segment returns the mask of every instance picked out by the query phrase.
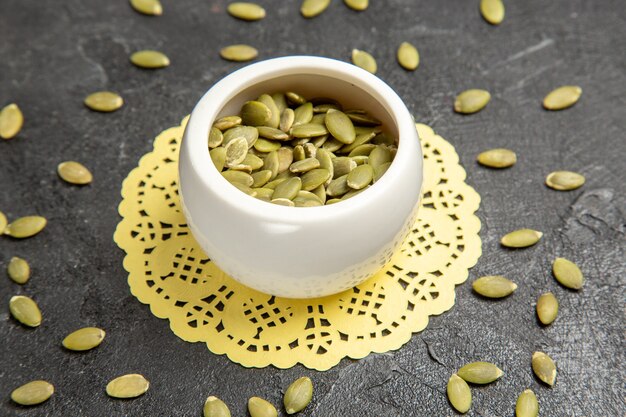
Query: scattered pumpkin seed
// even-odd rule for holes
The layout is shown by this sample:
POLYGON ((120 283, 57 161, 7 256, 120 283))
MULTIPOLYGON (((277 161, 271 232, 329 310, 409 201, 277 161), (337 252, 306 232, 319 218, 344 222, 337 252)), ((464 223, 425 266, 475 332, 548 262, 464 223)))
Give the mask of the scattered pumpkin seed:
POLYGON ((16 320, 25 325, 31 327, 36 327, 40 325, 42 320, 42 316, 38 306, 32 299, 26 296, 13 296, 10 300, 9 306, 11 314, 16 320))
POLYGON ((212 161, 217 170, 220 172, 223 170, 225 164, 226 158, 226 149, 222 147, 218 147, 210 150, 209 153, 212 161))
POLYGON ((354 169, 357 165, 355 161, 350 158, 346 157, 337 157, 332 159, 333 169, 334 174, 333 178, 335 179, 339 177, 343 176, 347 174, 354 169))
POLYGON ((250 126, 268 126, 271 121, 272 117, 272 113, 268 106, 261 102, 257 101, 247 101, 243 106, 241 110, 242 124, 250 126))
POLYGON ((267 139, 283 141, 285 140, 289 140, 290 138, 289 134, 284 132, 281 130, 270 127, 264 126, 257 127, 259 136, 267 139))
POLYGON ((355 141, 356 135, 353 124, 349 117, 344 113, 338 110, 331 109, 326 113, 325 120, 325 126, 333 137, 344 144, 350 144, 355 141))
POLYGON ((557 317, 559 305, 558 301, 554 295, 550 292, 541 295, 538 299, 536 307, 537 315, 542 324, 547 325, 551 324, 557 317))
POLYGON ((502 298, 507 296, 514 292, 517 288, 517 285, 513 282, 502 276, 484 276, 473 282, 472 287, 477 293, 485 297, 492 298, 502 298))
POLYGON ((229 142, 225 145, 226 155, 226 160, 225 162, 227 167, 232 167, 242 162, 247 155, 248 149, 248 144, 247 140, 243 137, 239 137, 229 142))
POLYGON ((511 248, 523 248, 531 246, 536 244, 540 240, 544 233, 530 229, 520 229, 514 231, 507 234, 502 237, 500 242, 503 246, 511 248))
POLYGON ((326 183, 330 177, 330 173, 327 169, 321 168, 313 169, 307 172, 301 177, 302 181, 302 190, 311 191, 326 183))
POLYGON ((211 149, 215 148, 221 145, 223 141, 223 135, 221 131, 216 127, 215 128, 214 126, 210 128, 208 138, 208 147, 211 149))
POLYGON ((463 114, 473 114, 483 109, 487 105, 490 100, 491 96, 488 91, 479 89, 469 89, 459 94, 456 98, 454 104, 454 108, 455 112, 463 114))
POLYGON ((308 18, 312 18, 317 16, 326 10, 330 4, 331 0, 303 0, 301 6, 300 11, 303 17, 308 18))
POLYGON ((131 6, 138 12, 147 15, 156 15, 154 16, 162 15, 163 11, 162 6, 159 0, 130 0, 131 6))
POLYGON ((481 165, 489 167, 498 169, 511 167, 515 164, 517 160, 516 155, 513 151, 506 149, 500 148, 496 148, 481 153, 477 156, 477 160, 481 165))
POLYGON ((214 396, 209 396, 205 402, 203 409, 203 417, 231 417, 230 410, 224 402, 218 398, 214 396))
POLYGON ((447 385, 447 395, 450 402, 457 411, 464 414, 470 409, 472 398, 470 389, 466 382, 456 374, 452 374, 447 385))
POLYGON ((294 173, 305 173, 320 167, 320 163, 315 157, 310 157, 305 159, 292 163, 289 170, 294 173))
POLYGON ((262 19, 266 16, 266 12, 264 8, 257 4, 248 2, 235 2, 229 4, 227 8, 228 13, 232 16, 239 19, 249 21, 256 21, 262 19))
POLYGON ((15 220, 6 226, 4 233, 15 238, 26 238, 34 236, 43 230, 47 223, 47 221, 44 217, 38 216, 25 216, 15 220))
POLYGON ((85 185, 91 183, 93 179, 93 177, 91 173, 85 166, 78 162, 72 161, 66 161, 59 164, 57 168, 57 172, 60 178, 66 182, 71 184, 80 185, 85 185))
POLYGON ((547 186, 555 190, 562 191, 568 191, 576 189, 582 186, 585 182, 585 177, 577 173, 569 171, 555 171, 548 175, 545 182, 547 186))
POLYGON ((257 188, 253 189, 257 192, 256 198, 267 202, 271 202, 271 197, 274 191, 273 189, 261 187, 262 188, 257 188))
POLYGON ((18 284, 25 284, 29 280, 31 273, 30 267, 27 261, 21 258, 17 257, 12 257, 7 267, 7 273, 11 280, 18 284))
POLYGON ((480 5, 480 10, 481 14, 485 20, 489 23, 493 25, 498 25, 503 21, 505 12, 504 6, 501 0, 481 0, 480 5))
POLYGON ((213 126, 222 131, 224 131, 240 125, 241 125, 242 121, 241 117, 237 116, 227 116, 221 118, 214 122, 213 126))
POLYGON ((84 103, 87 107, 94 111, 103 112, 112 112, 117 110, 122 107, 124 103, 122 97, 116 93, 107 91, 100 91, 89 95, 85 98, 84 103))
POLYGON ((584 278, 582 272, 576 264, 564 258, 557 258, 553 263, 552 269, 554 276, 559 283, 564 286, 571 289, 578 290, 582 288, 584 284, 584 278))
POLYGON ((287 389, 284 396, 284 406, 287 414, 294 414, 304 409, 311 401, 313 393, 313 387, 311 379, 307 377, 301 377, 292 383, 287 389))
POLYGON ((248 45, 242 44, 236 44, 225 47, 220 50, 220 55, 223 59, 231 61, 239 62, 243 62, 248 61, 255 59, 258 55, 258 51, 253 47, 248 45))
POLYGON ((170 65, 170 61, 168 57, 161 52, 153 50, 142 50, 131 54, 130 60, 133 64, 141 68, 152 69, 164 68, 170 65))
POLYGON ((383 145, 379 145, 369 153, 369 164, 375 169, 384 164, 391 161, 393 158, 389 149, 383 145))
POLYGON ((11 103, 0 110, 0 138, 7 140, 13 138, 19 133, 23 125, 24 119, 23 115, 17 104, 11 103))
POLYGON ((282 198, 292 200, 295 198, 302 187, 302 181, 300 177, 292 177, 278 185, 276 187, 272 196, 273 200, 282 198))
POLYGON ((232 184, 238 183, 247 187, 251 187, 253 185, 254 181, 253 177, 249 174, 245 172, 241 171, 232 170, 228 170, 221 173, 221 174, 226 180, 232 184))
POLYGON ((54 391, 53 385, 46 381, 42 380, 35 380, 21 386, 12 391, 11 398, 14 402, 20 405, 27 406, 40 404, 48 400, 53 395, 54 391))
POLYGON ((262 170, 251 174, 253 181, 252 187, 255 188, 264 186, 270 179, 272 175, 272 171, 268 170, 262 170))
POLYGON ((324 125, 308 123, 307 124, 303 124, 292 127, 290 132, 293 137, 298 138, 310 138, 319 136, 327 134, 328 132, 327 128, 324 125))
POLYGON ((3 212, 0 211, 0 235, 4 234, 6 228, 8 224, 8 221, 6 217, 3 212))
POLYGON ((402 42, 397 51, 397 59, 400 65, 405 69, 410 71, 414 71, 418 67, 419 63, 419 54, 417 49, 412 44, 407 42, 402 42))
POLYGON ((285 93, 285 95, 288 101, 296 105, 301 105, 306 103, 307 101, 305 97, 295 92, 290 91, 285 93))
POLYGON ((287 108, 282 111, 280 122, 279 125, 280 130, 287 133, 291 128, 292 127, 295 120, 295 112, 291 108, 287 108))
POLYGON ((62 344, 66 349, 74 351, 85 351, 90 350, 100 345, 105 336, 105 331, 95 327, 86 327, 77 330, 69 334, 62 342, 62 344))
POLYGON ((310 123, 313 117, 313 106, 311 102, 307 102, 294 109, 294 120, 291 126, 296 126, 298 125, 310 123))
POLYGON ((367 52, 357 49, 353 49, 352 54, 352 60, 353 64, 373 74, 375 74, 377 70, 377 65, 376 61, 372 55, 367 52))
POLYGON ((568 108, 574 105, 579 99, 582 93, 581 87, 577 86, 562 86, 552 91, 544 98, 543 103, 544 108, 548 110, 560 110, 568 108))
POLYGON ((457 371, 457 375, 467 382, 478 384, 488 384, 493 382, 500 378, 504 373, 494 364, 487 362, 474 362, 465 365, 457 371))
POLYGON ((532 356, 532 367, 533 371, 538 378, 543 382, 550 386, 553 386, 555 382, 557 372, 556 367, 554 363, 550 357, 546 354, 542 352, 534 352, 532 356))
POLYGON ((537 417, 539 412, 539 405, 536 397, 533 391, 529 389, 525 389, 519 396, 516 403, 516 417, 537 417))
POLYGON ((106 387, 106 392, 110 397, 126 399, 127 398, 135 398, 144 394, 149 388, 149 381, 139 374, 128 374, 116 378, 109 382, 106 387))
POLYGON ((264 125, 271 128, 278 129, 280 121, 280 111, 273 99, 269 94, 263 94, 256 100, 259 102, 265 104, 270 111, 270 117, 269 121, 264 125))
POLYGON ((339 197, 348 192, 350 188, 347 183, 348 173, 342 176, 335 179, 331 181, 327 188, 326 192, 328 196, 335 197, 339 197))
POLYGON ((344 0, 344 2, 347 6, 353 10, 358 11, 362 11, 366 10, 369 4, 369 0, 344 0))
POLYGON ((358 166, 351 171, 349 173, 346 180, 349 187, 355 190, 359 190, 365 187, 371 183, 373 178, 374 172, 372 166, 368 164, 364 164, 358 166))
POLYGON ((278 93, 273 93, 271 96, 278 109, 281 114, 287 107, 287 99, 284 93, 280 92, 276 92, 278 93))

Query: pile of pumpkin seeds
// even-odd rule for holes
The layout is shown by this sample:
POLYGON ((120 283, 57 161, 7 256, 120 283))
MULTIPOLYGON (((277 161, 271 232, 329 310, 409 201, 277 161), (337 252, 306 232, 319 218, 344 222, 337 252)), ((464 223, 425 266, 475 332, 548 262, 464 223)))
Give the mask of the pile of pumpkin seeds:
POLYGON ((327 205, 348 199, 361 192, 380 179, 390 166, 397 150, 395 139, 383 131, 380 121, 361 110, 344 110, 338 101, 328 98, 320 98, 309 100, 296 92, 287 92, 262 95, 244 104, 239 115, 225 116, 215 121, 209 132, 208 145, 211 158, 215 166, 225 179, 244 193, 261 200, 284 206, 307 207, 327 205))

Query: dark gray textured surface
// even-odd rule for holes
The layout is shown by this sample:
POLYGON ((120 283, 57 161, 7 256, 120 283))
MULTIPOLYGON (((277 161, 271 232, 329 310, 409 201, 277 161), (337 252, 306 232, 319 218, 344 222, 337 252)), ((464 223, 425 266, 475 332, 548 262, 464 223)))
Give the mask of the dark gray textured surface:
POLYGON ((257 394, 279 405, 286 385, 301 375, 309 375, 315 383, 314 399, 304 416, 455 416, 444 395, 448 375, 467 361, 488 360, 499 364, 506 374, 497 384, 473 388, 472 416, 512 416, 517 395, 528 386, 538 395, 542 416, 620 416, 626 413, 624 321, 626 260, 626 12, 622 0, 508 1, 504 24, 494 28, 480 19, 477 1, 373 1, 367 12, 354 13, 337 0, 326 13, 308 22, 298 15, 298 2, 258 1, 269 9, 267 19, 252 24, 238 21, 224 14, 226 1, 164 0, 164 15, 155 19, 133 13, 126 1, 69 1, 0 0, 0 106, 17 101, 25 114, 26 124, 18 138, 0 143, 0 209, 11 218, 36 213, 47 216, 50 224, 40 236, 22 241, 0 238, 0 266, 3 270, 13 254, 30 260, 34 276, 23 288, 0 276, 0 369, 0 416, 200 416, 203 400, 211 393, 227 401, 234 415, 245 415, 246 398, 257 394), (379 75, 400 94, 413 114, 455 145, 472 186, 482 195, 483 255, 467 283, 457 288, 457 303, 451 311, 431 320, 429 327, 397 352, 374 354, 360 361, 346 360, 323 374, 299 367, 288 370, 244 368, 208 351, 203 344, 189 344, 175 337, 167 325, 130 295, 122 262, 123 254, 112 242, 121 182, 161 130, 177 124, 210 85, 241 65, 221 61, 217 52, 223 45, 241 42, 257 45, 261 58, 293 54, 316 54, 347 60, 352 47, 368 50, 379 60, 379 75), (103 391, 108 379, 129 372, 141 372, 153 383, 147 395, 132 401, 110 400, 103 391), (44 405, 26 410, 11 403, 8 395, 13 388, 38 377, 52 381, 58 392, 44 405), (516 294, 497 303, 474 296, 469 283, 479 275, 505 274, 520 284, 516 294), (70 331, 87 324, 105 327, 109 335, 99 349, 82 355, 65 352, 58 343, 70 331), (28 294, 37 299, 46 317, 41 327, 29 331, 8 316, 8 300, 13 294, 28 294), (577 261, 588 280, 580 293, 564 290, 551 278, 550 265, 556 255, 577 261), (484 112, 468 117, 452 114, 452 100, 458 92, 473 87, 490 89, 493 99, 484 112), (568 111, 548 113, 539 104, 546 92, 561 84, 578 84, 584 89, 581 101, 568 111), (67 186, 54 174, 58 162, 70 159, 82 161, 94 172, 95 182, 86 188, 67 186), (490 171, 474 163, 475 154, 492 147, 506 147, 517 151, 519 163, 507 171, 490 171), (94 114, 82 106, 84 95, 103 89, 121 92, 127 103, 114 114, 94 114), (538 246, 516 252, 498 245, 499 236, 518 227, 531 227, 546 233, 538 246), (584 188, 563 194, 542 185, 546 174, 558 168, 579 171, 588 178, 584 188), (539 384, 530 371, 530 354, 543 349, 556 361, 560 373, 552 389, 539 384), (128 54, 143 48, 160 49, 172 58, 172 67, 158 71, 141 71, 128 63, 128 54), (537 325, 533 304, 540 292, 553 290, 561 302, 560 317, 548 328, 537 325), (405 72, 394 62, 395 47, 407 39, 419 48, 422 62, 416 73, 405 72))

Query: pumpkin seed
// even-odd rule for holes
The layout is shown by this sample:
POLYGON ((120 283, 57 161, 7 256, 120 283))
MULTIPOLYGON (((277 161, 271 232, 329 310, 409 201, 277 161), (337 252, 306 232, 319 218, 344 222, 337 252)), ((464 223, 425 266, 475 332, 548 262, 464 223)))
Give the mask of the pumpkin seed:
POLYGON ((303 145, 304 152, 306 158, 315 158, 317 153, 317 149, 314 144, 310 143, 307 143, 303 145))
POLYGON ((394 138, 384 133, 374 131, 375 134, 376 132, 376 136, 372 139, 371 143, 378 145, 396 146, 395 140, 394 138))
POLYGON ((341 198, 333 198, 328 200, 327 200, 325 204, 328 205, 330 205, 343 201, 341 198))
POLYGON ((270 152, 279 150, 281 148, 281 144, 278 142, 261 138, 260 138, 253 144, 254 148, 260 152, 266 153, 270 153, 270 152))
POLYGON ((84 101, 85 105, 92 110, 100 112, 112 112, 117 110, 122 107, 124 103, 122 97, 114 92, 104 91, 93 93, 86 97, 84 101))
POLYGON ((257 127, 259 136, 272 140, 277 140, 282 141, 289 140, 290 136, 286 133, 281 130, 270 127, 264 126, 257 127))
POLYGON ((44 217, 38 216, 26 216, 17 219, 6 226, 4 233, 15 238, 26 238, 34 236, 43 230, 47 223, 47 221, 44 217))
POLYGON ((292 127, 295 120, 295 111, 289 108, 287 108, 282 112, 279 126, 280 130, 286 133, 288 133, 291 128, 292 127))
POLYGON ((366 153, 362 154, 368 156, 370 152, 374 149, 375 145, 371 144, 367 144, 377 135, 373 132, 357 135, 355 139, 352 143, 345 146, 341 148, 341 152, 345 153, 349 153, 349 156, 356 156, 362 153, 351 154, 357 148, 366 145, 370 145, 365 148, 362 148, 361 151, 362 152, 366 149, 368 149, 366 153))
POLYGON ((346 200, 364 191, 371 186, 368 185, 367 186, 361 189, 351 189, 341 197, 342 200, 346 200))
POLYGON ((203 417, 231 417, 230 410, 224 402, 218 398, 214 396, 209 396, 205 402, 203 409, 203 417))
POLYGON ((250 153, 248 153, 242 162, 242 166, 243 165, 249 166, 251 170, 255 170, 259 169, 263 166, 264 160, 259 157, 250 153))
POLYGON ((481 14, 485 20, 489 23, 493 25, 498 25, 503 21, 505 12, 504 6, 501 0, 481 0, 480 5, 480 10, 481 14))
POLYGON ((317 114, 314 114, 310 122, 311 123, 320 124, 324 125, 325 123, 325 113, 321 113, 317 114))
POLYGON ((546 354, 542 352, 534 352, 532 356, 532 367, 533 371, 538 378, 543 382, 550 386, 553 386, 555 382, 557 372, 556 367, 552 359, 546 354))
MULTIPOLYGON (((380 125, 381 121, 365 113, 354 112, 352 111, 347 111, 346 114, 354 124, 355 124, 367 127, 374 127, 380 125)), ((374 132, 377 130, 368 130, 363 132, 359 131, 357 134, 374 132)), ((356 132, 356 126, 355 129, 356 132)))
POLYGON ((269 94, 262 94, 257 100, 257 101, 266 105, 270 111, 270 118, 266 125, 267 126, 276 129, 278 129, 280 121, 280 111, 272 98, 269 94))
POLYGON ((5 215, 0 210, 0 235, 4 234, 6 228, 8 224, 8 221, 5 215))
POLYGON ((357 155, 357 156, 350 157, 357 165, 358 166, 369 163, 369 157, 364 155, 357 155))
POLYGON ((16 320, 25 325, 31 327, 36 327, 40 325, 42 320, 42 316, 38 306, 32 299, 26 296, 13 296, 10 300, 9 306, 11 314, 16 320))
POLYGON ((259 5, 254 3, 244 2, 235 2, 229 4, 227 8, 228 13, 232 16, 239 19, 249 21, 256 21, 264 18, 266 14, 265 9, 259 5))
POLYGON ((253 47, 248 45, 242 44, 236 44, 225 47, 220 50, 220 55, 223 59, 231 61, 239 62, 243 62, 248 61, 255 59, 258 55, 258 51, 253 47))
POLYGON ((271 200, 271 203, 284 206, 293 207, 295 206, 295 203, 291 200, 284 198, 277 198, 271 200))
POLYGON ((537 417, 539 412, 539 405, 536 397, 533 391, 529 389, 525 389, 519 396, 516 402, 516 417, 537 417))
POLYGON ((21 386, 12 391, 11 395, 11 399, 16 403, 24 406, 28 406, 40 404, 48 400, 53 395, 54 391, 53 385, 46 381, 42 380, 35 380, 21 386))
POLYGON ((320 148, 326 141, 331 136, 329 135, 322 135, 324 136, 320 136, 313 139, 312 140, 310 143, 317 148, 320 148))
POLYGON ((220 172, 223 170, 225 164, 226 158, 226 149, 222 147, 218 147, 210 150, 209 153, 212 161, 217 170, 220 172))
POLYGON ((312 109, 314 114, 324 114, 328 112, 328 110, 336 110, 341 111, 342 109, 340 105, 333 103, 326 103, 324 104, 320 104, 313 107, 312 109))
POLYGON ((221 174, 226 180, 232 184, 237 183, 244 185, 247 187, 251 187, 253 185, 254 181, 253 177, 249 174, 241 171, 232 170, 228 170, 221 173, 221 174))
POLYGON ((302 190, 298 192, 298 194, 293 200, 295 207, 314 207, 324 205, 317 196, 311 192, 302 190))
POLYGON ((505 373, 495 365, 488 362, 475 362, 464 365, 457 371, 457 375, 467 382, 478 384, 488 384, 497 380, 505 373))
POLYGON ((293 155, 294 161, 300 161, 306 158, 306 157, 303 145, 298 145, 294 147, 293 151, 293 155))
POLYGON ((161 52, 153 50, 142 50, 131 54, 130 60, 133 64, 141 68, 152 69, 164 68, 170 65, 170 61, 168 57, 161 52))
POLYGON ((332 177, 335 179, 342 176, 347 174, 354 169, 357 165, 355 161, 350 158, 346 157, 337 157, 332 159, 333 169, 334 176, 332 177))
POLYGON ((366 10, 369 4, 369 0, 344 0, 345 4, 350 8, 353 10, 358 11, 362 11, 366 10))
POLYGON ((287 107, 287 100, 285 94, 281 92, 277 92, 279 93, 273 93, 271 96, 278 109, 281 114, 287 107))
POLYGON ((300 177, 292 177, 278 185, 277 185, 272 196, 272 200, 283 198, 290 200, 292 200, 296 197, 302 186, 302 182, 300 177))
POLYGON ((379 145, 369 153, 369 164, 375 169, 384 164, 391 161, 393 159, 390 150, 386 147, 382 145, 379 145))
POLYGON ((306 191, 310 191, 326 183, 326 182, 330 177, 330 173, 327 169, 319 168, 317 169, 313 169, 307 172, 301 177, 302 181, 302 189, 306 191))
POLYGON ((345 144, 352 144, 355 140, 356 136, 353 124, 349 117, 344 113, 338 110, 331 109, 326 113, 325 122, 326 126, 331 135, 339 141, 345 144))
POLYGON ((272 194, 274 190, 278 185, 287 180, 287 178, 277 178, 273 180, 264 185, 263 189, 264 188, 273 190, 272 191, 272 194))
POLYGON ((267 156, 265 157, 264 162, 263 168, 271 171, 272 175, 271 179, 273 179, 277 176, 279 168, 279 164, 280 162, 278 157, 278 153, 274 150, 274 151, 269 152, 267 156))
POLYGON ((391 162, 387 162, 378 166, 377 168, 374 168, 374 172, 373 183, 377 182, 386 172, 389 168, 391 164, 391 162))
POLYGON ((248 151, 248 143, 244 137, 239 137, 229 142, 225 145, 226 155, 226 166, 231 167, 238 164, 242 162, 246 156, 248 151))
POLYGON ((306 98, 294 92, 289 91, 291 92, 286 92, 285 95, 288 101, 292 103, 297 105, 301 105, 306 103, 306 98))
POLYGON ((564 258, 557 258, 554 262, 552 268, 554 276, 559 283, 564 286, 571 289, 578 290, 582 288, 584 284, 584 278, 582 272, 576 264, 564 258))
POLYGON ((255 188, 256 194, 257 192, 256 198, 261 200, 264 201, 269 202, 271 201, 271 197, 274 191, 273 189, 263 187, 261 188, 255 188))
POLYGON ((556 171, 549 174, 546 179, 546 185, 551 188, 555 190, 564 191, 568 191, 576 189, 582 186, 585 182, 585 177, 577 173, 569 171, 556 171))
POLYGON ((62 343, 65 348, 74 351, 83 351, 90 350, 100 345, 105 336, 105 331, 95 327, 86 327, 75 331, 66 336, 62 343))
POLYGON ((313 115, 313 107, 312 103, 308 102, 301 105, 294 110, 294 120, 292 126, 296 126, 298 125, 310 123, 312 119, 313 115))
POLYGON ((162 6, 159 0, 130 0, 131 6, 138 12, 147 15, 156 15, 154 16, 162 15, 163 11, 162 6))
POLYGON ((472 397, 470 389, 466 382, 456 374, 452 374, 447 385, 447 396, 452 406, 460 413, 466 413, 471 406, 472 397))
POLYGON ((365 165, 360 165, 355 168, 348 174, 347 179, 347 184, 351 189, 359 190, 370 184, 373 178, 374 173, 372 167, 368 164, 363 164, 365 165))
POLYGON ((477 160, 481 165, 489 167, 498 169, 511 167, 517 162, 516 155, 513 151, 506 149, 498 148, 496 149, 492 149, 481 153, 477 156, 477 160))
POLYGON ((479 294, 485 297, 492 298, 502 298, 507 296, 514 292, 517 288, 517 285, 513 282, 502 276, 485 276, 476 280, 472 285, 473 289, 479 294))
POLYGON ((326 10, 330 4, 331 0, 303 0, 301 6, 300 11, 303 17, 308 18, 312 18, 317 16, 326 10))
POLYGON ((301 377, 292 383, 287 389, 284 396, 284 406, 287 414, 294 414, 304 409, 311 401, 313 393, 313 388, 312 381, 307 377, 301 377))
POLYGON ((11 103, 0 110, 0 138, 7 140, 13 138, 19 133, 23 125, 24 119, 21 111, 17 104, 11 103))
POLYGON ((578 86, 562 86, 552 91, 544 98, 543 103, 544 108, 548 110, 560 110, 568 108, 574 105, 579 99, 582 93, 582 89, 578 86))
POLYGON ((324 149, 330 152, 334 152, 339 150, 344 144, 333 137, 332 139, 327 140, 323 145, 324 149))
POLYGON ((215 127, 211 127, 209 131, 208 140, 208 146, 210 149, 215 148, 221 145, 223 141, 223 135, 221 131, 217 128, 215 127))
MULTIPOLYGON (((371 152, 376 146, 376 145, 369 143, 367 144, 363 144, 358 146, 351 150, 348 156, 352 158, 357 157, 365 157, 369 159, 369 155, 371 152)), ((350 145, 347 146, 351 146, 355 144, 354 143, 350 145)))
POLYGON ((290 132, 293 137, 298 138, 310 138, 327 134, 328 132, 327 128, 323 125, 307 123, 308 124, 303 124, 292 127, 290 132))
POLYGON ((252 187, 254 188, 261 187, 267 183, 270 179, 272 175, 272 171, 270 170, 262 170, 251 174, 253 181, 252 187))
POLYGON ((72 161, 67 161, 59 164, 57 170, 59 177, 65 181, 71 184, 79 185, 83 185, 91 183, 93 179, 91 172, 83 165, 78 162, 72 161))
POLYGON ((110 397, 117 398, 134 398, 143 395, 149 388, 149 381, 139 374, 127 374, 114 379, 107 384, 106 388, 106 392, 110 397))
POLYGON ((350 188, 347 183, 348 173, 342 176, 331 181, 327 188, 326 192, 328 196, 335 197, 339 197, 341 196, 350 190, 350 188))
POLYGON ((255 143, 259 136, 259 132, 257 128, 249 126, 237 126, 224 132, 223 145, 227 145, 230 141, 242 137, 246 139, 247 144, 248 148, 252 147, 255 143))
POLYGON ((293 149, 289 147, 282 147, 277 150, 279 164, 278 167, 278 172, 280 173, 288 170, 293 161, 293 149))
POLYGON ((487 105, 490 100, 491 96, 488 91, 479 89, 470 89, 459 94, 456 98, 454 104, 454 109, 457 113, 466 114, 473 114, 483 109, 487 105))
POLYGON ((397 51, 397 59, 400 65, 405 69, 411 71, 415 70, 419 64, 419 54, 417 49, 411 44, 407 42, 402 42, 397 51))
POLYGON ((373 74, 375 74, 377 70, 377 64, 373 56, 367 52, 357 49, 353 49, 352 54, 352 60, 353 64, 373 74))
POLYGON ((27 261, 21 258, 17 257, 12 257, 7 267, 7 273, 11 280, 18 284, 25 284, 29 280, 31 273, 30 267, 27 261))
POLYGON ((242 121, 241 117, 237 116, 227 116, 221 118, 214 122, 213 127, 215 127, 222 131, 224 131, 234 127, 237 126, 241 125, 242 121))
POLYGON ((502 237, 500 242, 503 246, 511 248, 523 248, 531 246, 535 244, 540 240, 544 233, 530 229, 520 229, 514 231, 507 234, 502 237))
POLYGON ((292 163, 289 170, 294 173, 302 173, 310 171, 314 169, 319 168, 320 164, 318 160, 314 157, 310 157, 293 163, 292 163))
POLYGON ((550 292, 542 294, 538 299, 536 307, 537 315, 542 324, 547 325, 551 324, 557 317, 559 305, 558 301, 554 295, 550 292))
MULTIPOLYGON (((324 183, 311 191, 318 199, 323 205, 326 201, 326 190, 324 186, 324 183)), ((330 175, 329 178, 330 180, 330 175)))
POLYGON ((238 182, 233 182, 232 185, 244 193, 250 196, 255 197, 256 197, 257 194, 255 190, 248 186, 238 182))
POLYGON ((268 126, 271 122, 272 117, 272 113, 268 106, 261 102, 257 101, 247 101, 242 107, 241 112, 242 122, 244 125, 255 126, 268 126))

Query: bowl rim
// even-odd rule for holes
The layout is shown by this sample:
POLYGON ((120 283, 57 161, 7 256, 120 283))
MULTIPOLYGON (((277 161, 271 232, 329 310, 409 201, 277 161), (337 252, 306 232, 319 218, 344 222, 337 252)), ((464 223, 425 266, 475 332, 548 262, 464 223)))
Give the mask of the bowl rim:
POLYGON ((378 77, 352 64, 326 57, 298 55, 267 59, 243 67, 226 76, 216 83, 203 95, 194 108, 188 121, 183 140, 188 142, 181 148, 181 152, 187 150, 191 167, 206 188, 212 189, 229 205, 256 217, 269 221, 294 224, 315 222, 336 216, 344 216, 357 210, 365 209, 370 199, 380 197, 387 185, 396 177, 402 174, 402 167, 408 163, 414 164, 417 156, 419 172, 423 170, 423 158, 414 120, 404 103, 394 90, 378 77), (249 196, 230 184, 216 169, 209 169, 208 165, 213 166, 207 145, 209 128, 226 103, 242 90, 257 84, 283 76, 304 74, 318 75, 341 79, 366 92, 386 110, 394 121, 398 132, 399 141, 396 155, 390 166, 381 179, 364 191, 345 201, 336 204, 313 207, 290 207, 273 204, 249 196), (409 154, 415 147, 408 145, 407 141, 417 141, 418 156, 409 154))

